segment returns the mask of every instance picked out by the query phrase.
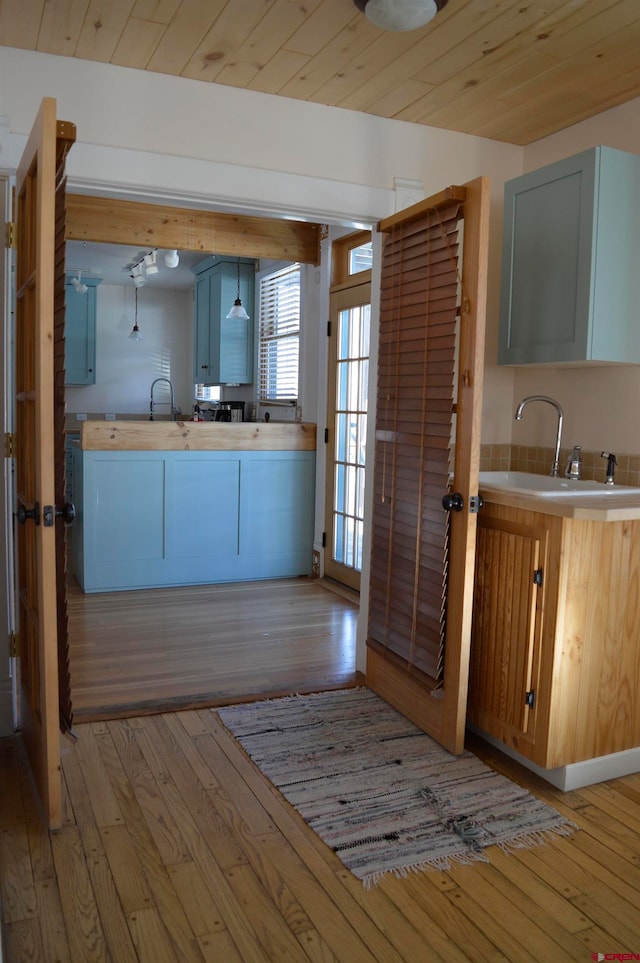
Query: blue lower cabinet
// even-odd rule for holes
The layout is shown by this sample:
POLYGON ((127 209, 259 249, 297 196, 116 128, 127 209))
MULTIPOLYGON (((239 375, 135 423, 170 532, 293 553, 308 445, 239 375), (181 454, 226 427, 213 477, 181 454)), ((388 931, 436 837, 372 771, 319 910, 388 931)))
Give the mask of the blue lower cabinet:
POLYGON ((315 454, 311 452, 120 452, 77 451, 73 452, 77 518, 73 531, 74 571, 84 591, 88 592, 311 575, 314 522, 315 454))

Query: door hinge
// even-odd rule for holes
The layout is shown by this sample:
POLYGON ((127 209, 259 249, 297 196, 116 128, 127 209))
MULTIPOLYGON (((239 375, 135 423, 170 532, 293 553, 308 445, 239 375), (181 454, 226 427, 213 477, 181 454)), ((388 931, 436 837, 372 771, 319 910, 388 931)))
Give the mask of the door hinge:
POLYGON ((15 457, 15 435, 8 431, 5 435, 5 458, 11 458, 15 457))
POLYGON ((332 323, 330 319, 327 323, 327 337, 331 337, 332 329, 332 323))
POLYGON ((5 248, 15 249, 17 245, 16 223, 13 221, 5 222, 5 248))
POLYGON ((14 632, 9 633, 9 638, 10 658, 17 658, 17 645, 16 636, 14 632))
POLYGON ((328 427, 324 429, 324 443, 328 445, 329 437, 329 431, 328 427))
POLYGON ((535 702, 536 690, 530 690, 525 693, 525 705, 530 708, 534 708, 535 702))
POLYGON ((326 536, 326 532, 323 532, 322 535, 322 547, 325 548, 327 539, 326 536))
POLYGON ((540 587, 543 585, 543 569, 539 568, 534 571, 533 576, 533 583, 540 587))

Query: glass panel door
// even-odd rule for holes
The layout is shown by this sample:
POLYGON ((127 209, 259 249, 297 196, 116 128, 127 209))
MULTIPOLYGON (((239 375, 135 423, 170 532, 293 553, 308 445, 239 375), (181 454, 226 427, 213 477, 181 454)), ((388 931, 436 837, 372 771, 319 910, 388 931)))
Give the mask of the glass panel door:
POLYGON ((363 538, 366 440, 368 397, 370 311, 370 282, 334 292, 331 297, 331 328, 329 357, 328 444, 325 574, 359 591, 363 538))

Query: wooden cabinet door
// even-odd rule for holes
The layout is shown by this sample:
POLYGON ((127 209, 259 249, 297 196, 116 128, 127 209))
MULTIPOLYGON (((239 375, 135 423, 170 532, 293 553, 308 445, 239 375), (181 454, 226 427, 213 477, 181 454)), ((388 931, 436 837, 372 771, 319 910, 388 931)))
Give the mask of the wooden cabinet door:
POLYGON ((523 735, 529 743, 534 741, 543 606, 544 576, 548 532, 528 525, 481 515, 477 533, 476 570, 469 684, 468 720, 512 746, 523 735))

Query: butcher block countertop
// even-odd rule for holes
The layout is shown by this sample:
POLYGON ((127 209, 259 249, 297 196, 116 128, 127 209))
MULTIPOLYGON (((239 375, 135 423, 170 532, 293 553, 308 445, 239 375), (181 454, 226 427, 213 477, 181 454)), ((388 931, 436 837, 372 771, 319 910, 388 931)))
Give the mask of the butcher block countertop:
POLYGON ((316 425, 311 423, 216 422, 166 421, 153 422, 149 421, 116 420, 112 421, 86 421, 81 424, 80 446, 83 450, 124 451, 250 451, 316 451, 316 425))

